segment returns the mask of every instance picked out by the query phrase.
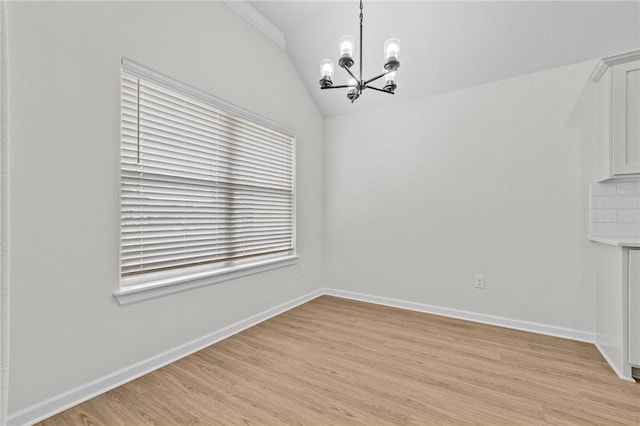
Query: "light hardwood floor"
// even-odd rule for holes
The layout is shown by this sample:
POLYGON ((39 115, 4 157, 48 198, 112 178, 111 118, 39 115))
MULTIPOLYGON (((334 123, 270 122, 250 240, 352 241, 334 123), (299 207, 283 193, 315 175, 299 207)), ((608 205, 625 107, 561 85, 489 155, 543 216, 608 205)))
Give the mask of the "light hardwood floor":
POLYGON ((640 386, 618 380, 593 345, 403 310, 323 296, 172 364, 44 421, 42 425, 337 425, 543 425, 640 425, 640 386))

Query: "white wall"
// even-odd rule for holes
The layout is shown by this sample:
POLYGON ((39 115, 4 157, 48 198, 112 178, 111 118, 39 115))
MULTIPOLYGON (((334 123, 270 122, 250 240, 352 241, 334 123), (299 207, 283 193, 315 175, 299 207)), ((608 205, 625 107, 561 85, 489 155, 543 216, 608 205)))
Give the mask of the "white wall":
POLYGON ((4 426, 7 413, 8 393, 9 315, 8 244, 8 211, 7 207, 8 169, 8 84, 7 73, 8 69, 7 62, 8 57, 7 28, 7 0, 0 0, 0 426, 4 426))
POLYGON ((225 5, 217 2, 10 2, 9 7, 11 118, 11 325, 10 414, 152 356, 321 287, 322 281, 322 119, 285 52, 225 5), (118 250, 119 96, 120 60, 122 56, 297 130, 298 242, 300 261, 297 265, 120 308, 112 295, 119 281, 118 250), (307 265, 304 277, 301 264, 307 265))
MULTIPOLYGON (((596 62, 591 61, 365 112, 325 119, 325 283, 329 287, 589 332, 594 332, 594 252, 587 239, 589 202, 588 186, 595 171, 596 87, 587 80, 596 62), (486 290, 474 290, 474 275, 486 276, 486 290)), ((399 90, 412 90, 400 84, 399 90)))

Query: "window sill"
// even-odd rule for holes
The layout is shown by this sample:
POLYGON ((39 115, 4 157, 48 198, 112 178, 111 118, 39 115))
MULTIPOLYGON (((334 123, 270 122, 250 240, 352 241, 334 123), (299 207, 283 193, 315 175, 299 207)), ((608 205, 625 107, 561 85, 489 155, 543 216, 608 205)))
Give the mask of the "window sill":
POLYGON ((137 284, 123 286, 113 294, 120 305, 126 305, 167 295, 250 275, 296 264, 298 259, 298 255, 287 255, 289 256, 258 261, 250 263, 242 264, 166 278, 156 279, 137 284))

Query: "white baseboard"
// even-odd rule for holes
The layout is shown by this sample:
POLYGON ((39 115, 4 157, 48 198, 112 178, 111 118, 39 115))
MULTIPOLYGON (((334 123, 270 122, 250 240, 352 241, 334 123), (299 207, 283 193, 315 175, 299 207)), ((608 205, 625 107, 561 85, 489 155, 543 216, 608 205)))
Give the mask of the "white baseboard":
POLYGON ((302 296, 235 323, 202 337, 95 380, 17 412, 9 415, 7 419, 7 426, 27 426, 45 419, 74 406, 178 360, 282 313, 316 298, 323 294, 323 289, 319 289, 302 296))
POLYGON ((455 309, 377 296, 329 288, 325 288, 323 294, 344 298, 393 307, 448 317, 524 331, 574 340, 589 343, 595 343, 595 333, 587 332, 531 322, 511 319, 455 309))
POLYGON ((629 374, 626 374, 617 367, 616 362, 615 364, 604 349, 597 343, 594 344, 602 356, 609 365, 610 367, 618 377, 619 379, 636 384, 636 380, 632 376, 630 370, 629 374))
MULTIPOLYGON (((26 426, 38 422, 153 371, 187 356, 215 343, 318 297, 322 295, 328 295, 393 307, 514 329, 590 343, 595 343, 595 334, 591 333, 536 323, 505 318, 448 308, 341 290, 329 288, 321 288, 314 291, 197 339, 90 382, 12 414, 8 415, 7 426, 26 426)), ((630 379, 620 374, 614 369, 620 378, 628 381, 630 379)), ((603 356, 609 362, 604 352, 603 356)))

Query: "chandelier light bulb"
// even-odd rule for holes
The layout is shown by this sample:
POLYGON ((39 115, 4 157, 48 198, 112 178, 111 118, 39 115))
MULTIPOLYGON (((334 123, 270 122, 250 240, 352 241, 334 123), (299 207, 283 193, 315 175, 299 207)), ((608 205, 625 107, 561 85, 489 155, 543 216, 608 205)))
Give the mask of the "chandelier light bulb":
POLYGON ((356 99, 357 100, 360 94, 358 90, 357 89, 357 80, 351 77, 348 81, 349 90, 347 94, 347 98, 353 103, 356 99))
POLYGON ((321 77, 323 78, 327 77, 331 80, 333 76, 334 66, 334 64, 332 60, 328 59, 324 59, 321 63, 321 77))
POLYGON ((399 66, 399 59, 398 61, 400 46, 400 40, 396 38, 392 38, 385 41, 384 45, 385 59, 385 69, 390 70, 396 70, 399 66))
POLYGON ((349 35, 343 35, 339 40, 340 56, 347 56, 352 57, 353 55, 353 46, 354 44, 353 37, 349 35))
POLYGON ((319 82, 322 88, 327 88, 333 86, 333 79, 332 81, 334 66, 333 62, 329 59, 321 60, 321 78, 319 82))
POLYGON ((340 67, 347 68, 352 67, 353 63, 354 41, 352 36, 348 35, 343 35, 339 40, 339 46, 340 58, 339 63, 340 67))
POLYGON ((394 82, 395 81, 396 71, 394 71, 389 73, 384 76, 385 80, 386 83, 390 82, 394 82))
POLYGON ((385 54, 385 58, 388 62, 391 58, 397 60, 400 48, 400 41, 396 38, 392 38, 385 41, 384 46, 385 54))
POLYGON ((396 83, 395 82, 396 71, 393 71, 388 73, 384 75, 385 83, 383 90, 384 90, 388 92, 393 93, 397 87, 396 83))

